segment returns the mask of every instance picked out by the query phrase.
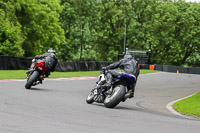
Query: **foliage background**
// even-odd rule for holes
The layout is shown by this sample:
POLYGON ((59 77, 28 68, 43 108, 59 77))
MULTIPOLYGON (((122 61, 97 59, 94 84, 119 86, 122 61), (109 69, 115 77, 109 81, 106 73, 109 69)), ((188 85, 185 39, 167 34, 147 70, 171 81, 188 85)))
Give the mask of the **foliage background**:
POLYGON ((127 46, 129 49, 142 50, 152 50, 151 63, 173 65, 200 66, 200 20, 200 3, 185 2, 184 0, 0 0, 0 55, 7 55, 21 57, 33 57, 36 55, 42 54, 47 51, 48 48, 52 47, 56 49, 58 57, 60 61, 117 61, 117 55, 122 53, 124 50, 124 29, 125 23, 127 28, 126 37, 127 46))

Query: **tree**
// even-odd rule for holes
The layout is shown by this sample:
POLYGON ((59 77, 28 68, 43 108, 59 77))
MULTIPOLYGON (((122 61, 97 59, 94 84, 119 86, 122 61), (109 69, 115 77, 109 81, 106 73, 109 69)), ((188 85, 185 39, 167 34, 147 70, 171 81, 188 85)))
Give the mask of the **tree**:
POLYGON ((18 7, 15 13, 17 17, 19 22, 22 26, 22 30, 23 38, 25 39, 22 46, 25 51, 25 55, 26 57, 30 56, 34 56, 38 54, 42 54, 42 53, 47 51, 48 48, 53 47, 57 52, 58 56, 61 56, 62 53, 59 52, 59 49, 65 42, 64 32, 60 25, 59 18, 62 8, 59 3, 59 0, 40 0, 34 1, 36 0, 31 0, 25 1, 23 0, 18 2, 18 7))
POLYGON ((97 41, 99 45, 99 51, 97 52, 102 53, 102 50, 104 54, 101 54, 101 59, 111 61, 116 61, 118 53, 122 53, 124 50, 124 28, 125 24, 126 24, 128 28, 132 20, 135 21, 131 18, 132 16, 132 8, 130 4, 130 1, 110 1, 102 0, 102 4, 103 8, 101 8, 101 17, 97 31, 99 33, 98 35, 98 39, 97 41))
MULTIPOLYGON (((199 38, 200 30, 200 18, 199 20, 200 15, 199 10, 200 12, 200 3, 186 3, 181 1, 176 3, 177 7, 179 8, 180 14, 178 14, 177 30, 177 34, 178 42, 180 42, 180 56, 177 57, 178 61, 178 63, 176 64, 180 65, 187 64, 187 59, 190 58, 195 58, 192 60, 196 61, 195 60, 197 61, 199 56, 194 57, 200 52, 200 36, 199 38)), ((198 64, 198 62, 194 63, 194 62, 191 64, 198 64)))
POLYGON ((0 55, 20 56, 23 56, 24 51, 21 46, 23 42, 23 39, 21 35, 21 26, 18 22, 16 17, 14 13, 15 11, 15 7, 13 3, 12 3, 13 1, 8 2, 6 1, 0 1, 0 55))
POLYGON ((62 0, 61 4, 64 6, 63 11, 62 11, 60 19, 62 23, 62 28, 64 29, 68 47, 65 49, 67 49, 66 56, 68 60, 97 60, 96 47, 97 49, 96 42, 96 37, 97 33, 94 26, 98 26, 96 24, 98 20, 97 16, 99 17, 98 15, 99 1, 89 0, 62 0))

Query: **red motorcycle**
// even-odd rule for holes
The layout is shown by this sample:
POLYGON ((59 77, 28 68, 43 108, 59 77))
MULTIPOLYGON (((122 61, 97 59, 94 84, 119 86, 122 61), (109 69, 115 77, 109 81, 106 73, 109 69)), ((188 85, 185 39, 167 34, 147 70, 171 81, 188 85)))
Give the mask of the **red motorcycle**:
POLYGON ((43 82, 41 81, 45 79, 43 78, 47 76, 46 75, 47 68, 44 61, 40 59, 34 59, 33 58, 32 63, 30 70, 27 73, 27 82, 25 86, 26 89, 30 89, 32 85, 33 86, 34 86, 43 82))

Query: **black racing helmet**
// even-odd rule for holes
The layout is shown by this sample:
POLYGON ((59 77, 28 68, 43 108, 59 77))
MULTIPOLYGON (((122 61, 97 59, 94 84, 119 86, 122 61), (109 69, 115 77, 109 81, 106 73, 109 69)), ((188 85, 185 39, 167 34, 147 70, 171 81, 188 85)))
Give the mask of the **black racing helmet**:
POLYGON ((124 55, 124 59, 132 59, 134 57, 129 53, 128 53, 124 55))

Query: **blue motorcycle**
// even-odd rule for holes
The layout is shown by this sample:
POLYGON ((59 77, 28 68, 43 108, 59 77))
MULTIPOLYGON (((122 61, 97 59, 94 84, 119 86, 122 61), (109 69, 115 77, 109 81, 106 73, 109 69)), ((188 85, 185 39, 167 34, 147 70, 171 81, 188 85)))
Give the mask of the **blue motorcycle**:
POLYGON ((125 101, 129 96, 128 95, 128 88, 136 84, 136 78, 134 75, 126 74, 128 73, 123 73, 119 76, 113 79, 112 84, 110 88, 105 88, 101 86, 106 83, 105 71, 103 70, 102 69, 100 76, 99 76, 95 86, 90 93, 86 99, 86 101, 88 104, 92 104, 94 102, 100 103, 104 103, 105 107, 109 108, 113 108, 118 105, 121 101, 125 101))

